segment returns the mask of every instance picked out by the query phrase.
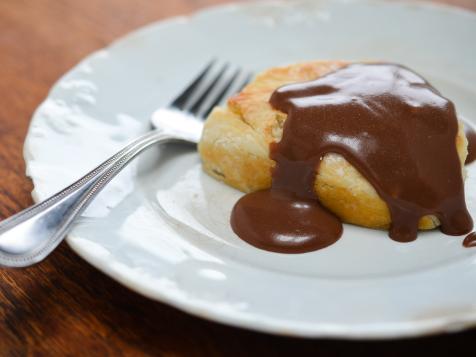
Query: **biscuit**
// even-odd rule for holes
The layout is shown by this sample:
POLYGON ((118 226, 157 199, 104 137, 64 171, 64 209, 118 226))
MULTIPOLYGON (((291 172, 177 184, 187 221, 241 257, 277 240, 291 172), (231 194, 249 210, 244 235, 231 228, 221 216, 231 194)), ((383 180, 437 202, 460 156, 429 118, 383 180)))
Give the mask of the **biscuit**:
MULTIPOLYGON (((275 89, 286 84, 311 80, 348 64, 342 61, 315 61, 272 68, 260 74, 239 93, 229 99, 226 107, 216 107, 207 118, 198 148, 202 161, 204 171, 219 180, 244 192, 249 192, 269 188, 271 184, 271 173, 275 163, 269 157, 269 144, 280 140, 287 115, 272 108, 268 101, 275 89)), ((321 203, 345 222, 372 228, 387 229, 392 221, 387 206, 370 183, 347 161, 341 155, 330 153, 325 156, 321 162, 315 180, 315 192, 321 203)), ((467 142, 461 122, 455 142, 463 171, 467 150, 467 142)), ((432 229, 440 224, 436 216, 424 216, 419 223, 419 229, 432 229)))

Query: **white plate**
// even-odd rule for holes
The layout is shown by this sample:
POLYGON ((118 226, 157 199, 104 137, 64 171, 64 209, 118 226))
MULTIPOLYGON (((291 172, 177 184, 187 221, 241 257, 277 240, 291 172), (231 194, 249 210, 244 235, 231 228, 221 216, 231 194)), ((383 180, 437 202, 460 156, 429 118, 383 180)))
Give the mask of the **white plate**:
MULTIPOLYGON (((399 337, 462 329, 476 323, 476 249, 464 249, 461 245, 462 238, 445 236, 438 232, 422 233, 417 241, 407 244, 397 243, 389 239, 384 232, 346 225, 344 237, 328 249, 300 255, 284 255, 258 250, 241 241, 231 231, 228 222, 229 213, 240 193, 202 174, 197 152, 172 145, 162 151, 153 150, 117 178, 88 210, 67 239, 71 247, 87 261, 126 286, 140 293, 205 318, 257 330, 289 335, 358 338, 399 337)), ((476 15, 448 7, 368 1, 310 1, 308 2, 245 4, 213 8, 189 17, 181 17, 153 24, 133 33, 85 59, 60 80, 34 115, 25 145, 26 173, 35 181, 34 200, 41 200, 74 180, 148 127, 148 118, 155 108, 167 102, 213 54, 257 71, 270 66, 311 59, 387 60, 403 63, 424 75, 456 103, 460 115, 476 119, 476 40, 476 15)), ((476 219, 476 164, 468 168, 467 203, 476 219)))

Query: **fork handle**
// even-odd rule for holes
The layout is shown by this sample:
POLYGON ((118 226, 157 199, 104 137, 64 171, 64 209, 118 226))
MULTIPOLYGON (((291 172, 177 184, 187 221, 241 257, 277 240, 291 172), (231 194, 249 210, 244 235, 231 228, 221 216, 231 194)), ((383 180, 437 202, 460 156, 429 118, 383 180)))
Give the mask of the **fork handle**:
POLYGON ((146 149, 155 144, 162 143, 179 139, 159 130, 154 130, 142 136, 135 140, 74 183, 44 201, 34 205, 0 222, 0 266, 11 267, 23 267, 32 265, 42 260, 56 248, 70 230, 75 220, 98 194, 129 162, 146 149))

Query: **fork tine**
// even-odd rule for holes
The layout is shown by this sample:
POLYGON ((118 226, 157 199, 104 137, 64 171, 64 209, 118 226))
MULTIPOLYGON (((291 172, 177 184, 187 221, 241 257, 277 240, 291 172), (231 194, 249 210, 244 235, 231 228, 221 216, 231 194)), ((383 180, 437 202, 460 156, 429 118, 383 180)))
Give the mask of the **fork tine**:
POLYGON ((236 90, 236 92, 238 92, 242 91, 247 84, 250 83, 253 78, 253 74, 252 72, 248 72, 246 76, 245 76, 243 80, 239 85, 236 90))
POLYGON ((211 112, 216 105, 220 104, 223 99, 228 95, 234 94, 239 92, 250 82, 253 77, 253 73, 247 72, 245 76, 240 76, 242 71, 239 68, 232 76, 229 81, 226 82, 222 88, 216 92, 216 98, 208 105, 203 107, 200 111, 197 116, 204 118, 211 112), (243 79, 239 80, 240 77, 243 77, 243 79))
POLYGON ((172 102, 170 105, 171 107, 175 107, 178 109, 183 109, 187 101, 190 96, 197 88, 203 81, 203 80, 217 61, 214 57, 206 66, 197 76, 190 84, 187 88, 180 93, 172 102))
POLYGON ((210 94, 209 100, 203 103, 198 111, 196 115, 203 118, 207 116, 211 110, 223 100, 225 96, 229 91, 233 84, 235 83, 241 72, 240 68, 236 69, 228 80, 220 84, 215 92, 210 94))
POLYGON ((208 97, 213 91, 217 84, 223 76, 227 70, 230 64, 225 63, 217 74, 211 79, 209 84, 204 88, 202 93, 198 95, 198 97, 191 103, 184 109, 191 113, 197 115, 202 105, 206 101, 208 97))

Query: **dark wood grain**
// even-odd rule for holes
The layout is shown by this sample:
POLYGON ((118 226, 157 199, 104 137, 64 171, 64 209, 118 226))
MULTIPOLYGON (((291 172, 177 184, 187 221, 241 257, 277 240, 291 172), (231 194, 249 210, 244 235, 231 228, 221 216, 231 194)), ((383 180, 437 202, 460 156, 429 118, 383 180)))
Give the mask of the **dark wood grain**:
MULTIPOLYGON (((419 339, 381 342, 360 342, 292 339, 261 334, 225 326, 193 317, 167 306, 144 298, 126 289, 93 268, 77 256, 63 243, 54 254, 37 266, 21 270, 0 270, 0 356, 42 355, 132 355, 190 356, 309 355, 329 356, 340 355, 370 355, 398 356, 414 352, 426 353, 437 352, 454 355, 465 348, 471 349, 476 338, 476 331, 419 339)), ((32 112, 46 95, 49 88, 61 75, 88 53, 104 46, 117 37, 143 24, 171 16, 190 12, 201 7, 226 2, 222 0, 175 0, 171 1, 133 0, 0 0, 0 218, 4 218, 30 205, 31 182, 25 177, 22 155, 22 144, 32 112)), ((450 0, 445 2, 476 9, 476 2, 472 0, 450 0)))

